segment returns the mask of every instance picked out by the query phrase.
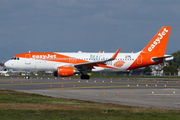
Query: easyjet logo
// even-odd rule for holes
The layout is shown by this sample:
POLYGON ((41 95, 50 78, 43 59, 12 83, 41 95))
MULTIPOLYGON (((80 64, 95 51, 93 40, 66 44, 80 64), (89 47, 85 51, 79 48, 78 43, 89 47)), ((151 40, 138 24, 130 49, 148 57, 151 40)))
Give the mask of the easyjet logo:
POLYGON ((45 55, 32 55, 32 58, 37 59, 42 58, 43 59, 52 58, 56 58, 56 55, 52 55, 49 54, 45 55))
POLYGON ((156 39, 150 46, 148 49, 149 53, 150 52, 157 46, 158 43, 159 45, 161 43, 161 39, 163 39, 163 38, 166 34, 168 31, 165 27, 163 31, 161 32, 163 33, 159 33, 157 38, 156 39))

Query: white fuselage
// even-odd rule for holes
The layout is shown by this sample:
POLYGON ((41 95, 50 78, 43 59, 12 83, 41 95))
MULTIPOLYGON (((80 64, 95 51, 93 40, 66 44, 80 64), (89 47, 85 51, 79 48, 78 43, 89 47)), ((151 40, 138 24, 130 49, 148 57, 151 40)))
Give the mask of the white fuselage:
MULTIPOLYGON (((59 57, 54 56, 50 62, 47 57, 43 56, 36 56, 33 58, 21 58, 14 60, 15 59, 9 60, 5 63, 5 65, 6 67, 11 68, 16 70, 29 71, 56 71, 58 66, 71 66, 73 67, 76 63, 77 65, 78 60, 84 60, 90 62, 101 61, 109 59, 113 56, 114 53, 85 53, 79 52, 81 53, 55 53, 58 54, 72 57, 72 59, 68 58, 57 58, 59 57), (66 62, 67 60, 68 59, 68 63, 66 62), (76 59, 73 59, 74 58, 76 59)), ((92 69, 92 71, 126 71, 132 63, 136 60, 139 55, 140 52, 136 53, 119 53, 116 58, 115 60, 110 61, 105 64, 108 64, 106 65, 113 68, 111 68, 105 67, 96 67, 95 65, 95 69, 92 69), (125 61, 124 65, 122 67, 118 68, 114 66, 114 63, 117 61, 121 61, 119 60, 125 61)))

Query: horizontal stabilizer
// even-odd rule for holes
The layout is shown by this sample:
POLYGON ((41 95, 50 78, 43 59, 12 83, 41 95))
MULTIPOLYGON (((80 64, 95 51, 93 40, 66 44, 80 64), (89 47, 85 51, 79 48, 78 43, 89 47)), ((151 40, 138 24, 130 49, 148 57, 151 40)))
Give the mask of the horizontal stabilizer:
POLYGON ((175 57, 170 55, 166 55, 163 57, 153 57, 152 58, 151 57, 152 61, 156 62, 162 59, 164 59, 164 61, 168 61, 173 59, 175 57))

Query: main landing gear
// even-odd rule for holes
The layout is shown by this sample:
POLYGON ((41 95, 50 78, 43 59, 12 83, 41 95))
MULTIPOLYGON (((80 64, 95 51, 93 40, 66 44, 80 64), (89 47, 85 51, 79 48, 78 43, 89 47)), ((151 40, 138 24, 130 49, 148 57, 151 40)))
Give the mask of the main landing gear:
POLYGON ((81 79, 89 79, 91 77, 88 75, 81 75, 81 79))

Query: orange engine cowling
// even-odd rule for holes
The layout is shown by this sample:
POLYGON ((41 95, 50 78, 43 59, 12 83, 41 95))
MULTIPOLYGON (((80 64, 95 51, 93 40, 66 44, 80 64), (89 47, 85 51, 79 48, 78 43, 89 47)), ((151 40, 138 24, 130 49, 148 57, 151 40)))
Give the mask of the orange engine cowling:
POLYGON ((57 71, 54 72, 54 76, 60 77, 58 76, 62 77, 66 77, 71 76, 73 75, 75 70, 74 71, 74 67, 59 67, 58 66, 57 71))

